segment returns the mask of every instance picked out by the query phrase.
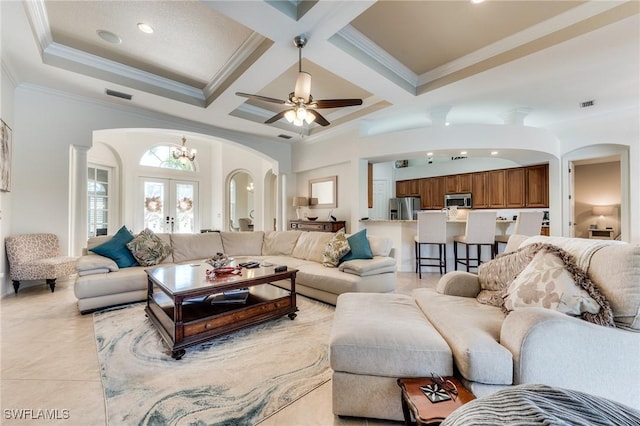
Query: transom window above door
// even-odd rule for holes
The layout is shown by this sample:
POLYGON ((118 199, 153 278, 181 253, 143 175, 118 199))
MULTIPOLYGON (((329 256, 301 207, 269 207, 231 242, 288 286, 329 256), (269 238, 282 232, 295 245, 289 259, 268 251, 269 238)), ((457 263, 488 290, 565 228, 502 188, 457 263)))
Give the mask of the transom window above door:
POLYGON ((174 158, 172 151, 173 148, 180 147, 177 145, 159 145, 149 149, 149 150, 145 152, 141 159, 139 164, 143 166, 155 167, 185 171, 196 171, 195 161, 191 160, 179 159, 174 158))

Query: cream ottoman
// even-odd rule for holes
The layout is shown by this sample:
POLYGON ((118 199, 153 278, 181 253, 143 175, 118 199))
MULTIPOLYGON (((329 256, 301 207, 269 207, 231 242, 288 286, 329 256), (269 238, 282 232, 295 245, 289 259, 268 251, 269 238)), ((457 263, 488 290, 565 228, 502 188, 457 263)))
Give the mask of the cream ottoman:
POLYGON ((432 373, 443 376, 450 376, 453 372, 453 359, 449 346, 426 318, 410 296, 397 294, 359 293, 345 293, 338 297, 330 339, 329 356, 332 370, 333 410, 335 415, 366 417, 403 421, 399 387, 395 381, 401 377, 429 377, 432 373))

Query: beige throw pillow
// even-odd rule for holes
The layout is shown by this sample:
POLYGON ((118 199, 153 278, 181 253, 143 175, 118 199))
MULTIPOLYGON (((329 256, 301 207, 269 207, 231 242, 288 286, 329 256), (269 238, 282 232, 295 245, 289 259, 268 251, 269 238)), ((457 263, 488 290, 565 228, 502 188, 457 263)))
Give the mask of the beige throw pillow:
POLYGON ((347 254, 351 249, 343 227, 332 237, 326 245, 322 253, 322 262, 324 266, 333 267, 337 267, 341 258, 347 254))
POLYGON ((170 245, 162 241, 154 232, 147 228, 142 231, 128 243, 126 245, 131 252, 133 256, 140 265, 147 266, 152 266, 158 264, 172 253, 172 249, 170 245))
POLYGON ((523 247, 514 252, 499 255, 494 259, 480 265, 478 269, 478 278, 481 290, 478 294, 476 298, 479 303, 500 307, 502 306, 503 302, 502 294, 512 281, 531 261, 537 252, 542 248, 543 244, 534 244, 523 247))
POLYGON ((504 310, 509 312, 517 308, 536 307, 551 309, 573 316, 579 316, 588 321, 603 325, 613 326, 613 316, 609 305, 590 280, 587 274, 576 266, 572 255, 554 246, 547 245, 536 254, 533 259, 512 282, 504 293, 504 310))

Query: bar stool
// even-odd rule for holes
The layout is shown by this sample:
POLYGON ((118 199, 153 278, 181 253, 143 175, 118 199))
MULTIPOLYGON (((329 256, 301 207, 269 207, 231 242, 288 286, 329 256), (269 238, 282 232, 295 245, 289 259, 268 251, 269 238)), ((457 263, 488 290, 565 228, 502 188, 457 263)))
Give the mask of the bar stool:
POLYGON ((446 225, 447 216, 445 212, 439 211, 422 211, 417 213, 417 234, 414 239, 416 270, 421 280, 422 267, 438 267, 441 275, 446 273, 446 225), (422 245, 438 245, 438 257, 422 257, 422 245), (427 260, 427 264, 422 262, 427 260), (436 261, 431 263, 428 261, 436 261))
POLYGON ((469 211, 467 218, 465 235, 453 237, 454 249, 455 268, 457 271, 458 263, 462 264, 466 266, 466 271, 469 272, 470 267, 478 267, 481 263, 482 246, 486 245, 490 247, 491 260, 494 258, 494 252, 496 219, 497 215, 496 212, 476 211, 469 211), (465 244, 466 254, 465 258, 460 259, 458 256, 458 244, 465 244), (476 246, 477 254, 477 258, 469 258, 469 246, 476 246), (471 261, 475 261, 477 265, 471 265, 471 261))
MULTIPOLYGON (((519 212, 518 216, 517 216, 514 228, 514 234, 519 235, 531 236, 540 235, 541 231, 543 216, 543 211, 528 211, 526 212, 519 212)), ((496 256, 499 251, 499 243, 507 244, 511 234, 502 234, 500 235, 495 235, 495 245, 494 249, 496 256)))

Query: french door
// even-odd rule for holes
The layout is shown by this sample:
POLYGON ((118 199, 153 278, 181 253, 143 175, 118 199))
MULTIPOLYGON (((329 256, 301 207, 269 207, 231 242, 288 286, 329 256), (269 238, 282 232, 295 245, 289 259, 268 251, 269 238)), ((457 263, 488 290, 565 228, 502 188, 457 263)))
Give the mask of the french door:
POLYGON ((168 179, 148 178, 143 178, 144 220, 144 227, 160 233, 195 233, 198 226, 198 182, 168 179))

